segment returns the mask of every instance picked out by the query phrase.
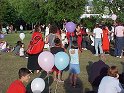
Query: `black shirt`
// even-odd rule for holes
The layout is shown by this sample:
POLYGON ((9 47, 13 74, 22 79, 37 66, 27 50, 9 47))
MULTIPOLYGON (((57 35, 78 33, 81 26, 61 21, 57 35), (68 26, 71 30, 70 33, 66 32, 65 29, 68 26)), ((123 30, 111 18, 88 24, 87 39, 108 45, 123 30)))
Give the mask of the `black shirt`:
POLYGON ((50 50, 51 53, 54 54, 58 53, 59 52, 64 52, 64 48, 58 47, 52 47, 50 50))

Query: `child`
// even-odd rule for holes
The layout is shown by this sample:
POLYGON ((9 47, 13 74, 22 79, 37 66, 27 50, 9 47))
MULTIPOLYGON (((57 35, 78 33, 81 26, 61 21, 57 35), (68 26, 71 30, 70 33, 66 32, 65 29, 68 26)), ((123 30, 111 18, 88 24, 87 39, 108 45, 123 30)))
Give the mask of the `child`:
POLYGON ((1 41, 0 44, 0 50, 3 52, 6 50, 7 42, 5 41, 1 41))
POLYGON ((26 68, 21 68, 18 73, 19 77, 19 79, 14 81, 14 83, 13 81, 7 90, 7 92, 5 93, 26 93, 26 89, 23 83, 26 82, 27 83, 29 81, 30 77, 30 71, 26 68))
POLYGON ((70 65, 69 71, 70 69, 70 82, 71 84, 75 89, 77 80, 78 75, 80 72, 79 62, 79 58, 78 51, 79 53, 78 46, 78 45, 76 41, 73 41, 72 43, 71 50, 70 48, 69 53, 71 58, 70 65))
POLYGON ((13 53, 14 51, 15 55, 19 55, 20 45, 21 47, 22 42, 21 41, 17 41, 16 45, 17 44, 15 47, 13 53))
MULTIPOLYGON (((55 43, 55 47, 52 47, 50 50, 52 54, 55 54, 59 52, 64 52, 64 48, 61 47, 61 42, 59 38, 55 38, 54 43, 55 43)), ((54 81, 63 82, 65 82, 61 79, 62 77, 62 71, 60 71, 54 66, 52 70, 53 70, 54 76, 54 81)))
POLYGON ((24 45, 23 42, 20 46, 19 55, 21 57, 25 57, 24 52, 24 45))

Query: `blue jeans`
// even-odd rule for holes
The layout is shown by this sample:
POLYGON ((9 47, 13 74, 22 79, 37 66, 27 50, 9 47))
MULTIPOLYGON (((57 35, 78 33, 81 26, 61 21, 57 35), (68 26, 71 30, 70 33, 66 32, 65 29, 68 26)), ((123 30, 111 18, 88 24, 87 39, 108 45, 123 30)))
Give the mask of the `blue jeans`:
POLYGON ((98 55, 98 48, 99 46, 100 54, 103 53, 102 45, 102 41, 101 38, 95 38, 95 47, 96 55, 98 55))
POLYGON ((124 46, 124 37, 116 37, 115 44, 115 56, 121 56, 122 50, 124 46))

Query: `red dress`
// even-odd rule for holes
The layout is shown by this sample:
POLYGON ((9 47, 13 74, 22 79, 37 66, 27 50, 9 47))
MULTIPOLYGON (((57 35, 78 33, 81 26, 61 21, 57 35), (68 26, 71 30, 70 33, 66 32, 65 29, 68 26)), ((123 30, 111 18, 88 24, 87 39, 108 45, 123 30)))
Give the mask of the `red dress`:
POLYGON ((69 44, 70 42, 70 37, 73 37, 74 36, 74 32, 70 33, 71 32, 66 32, 66 34, 69 44))
POLYGON ((79 33, 77 36, 77 40, 78 46, 81 46, 82 42, 82 37, 83 31, 81 30, 77 33, 79 33))
POLYGON ((110 47, 108 35, 109 33, 107 29, 104 29, 103 32, 102 45, 102 47, 104 52, 109 52, 109 45, 110 47))

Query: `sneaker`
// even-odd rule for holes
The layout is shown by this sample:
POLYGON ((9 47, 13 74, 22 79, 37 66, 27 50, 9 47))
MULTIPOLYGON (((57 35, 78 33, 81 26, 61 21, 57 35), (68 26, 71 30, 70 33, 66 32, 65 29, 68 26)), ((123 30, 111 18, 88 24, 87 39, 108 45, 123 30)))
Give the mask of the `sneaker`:
POLYGON ((27 59, 28 59, 28 57, 24 57, 27 59))
POLYGON ((63 84, 64 80, 58 80, 58 82, 62 82, 63 84))
POLYGON ((94 54, 94 56, 98 56, 98 54, 94 54))
POLYGON ((122 58, 122 56, 118 57, 121 58, 122 58))
POLYGON ((115 56, 118 57, 120 56, 115 56))
POLYGON ((82 49, 85 50, 87 50, 87 48, 82 49))
POLYGON ((54 77, 54 81, 57 81, 56 77, 55 79, 54 77))

